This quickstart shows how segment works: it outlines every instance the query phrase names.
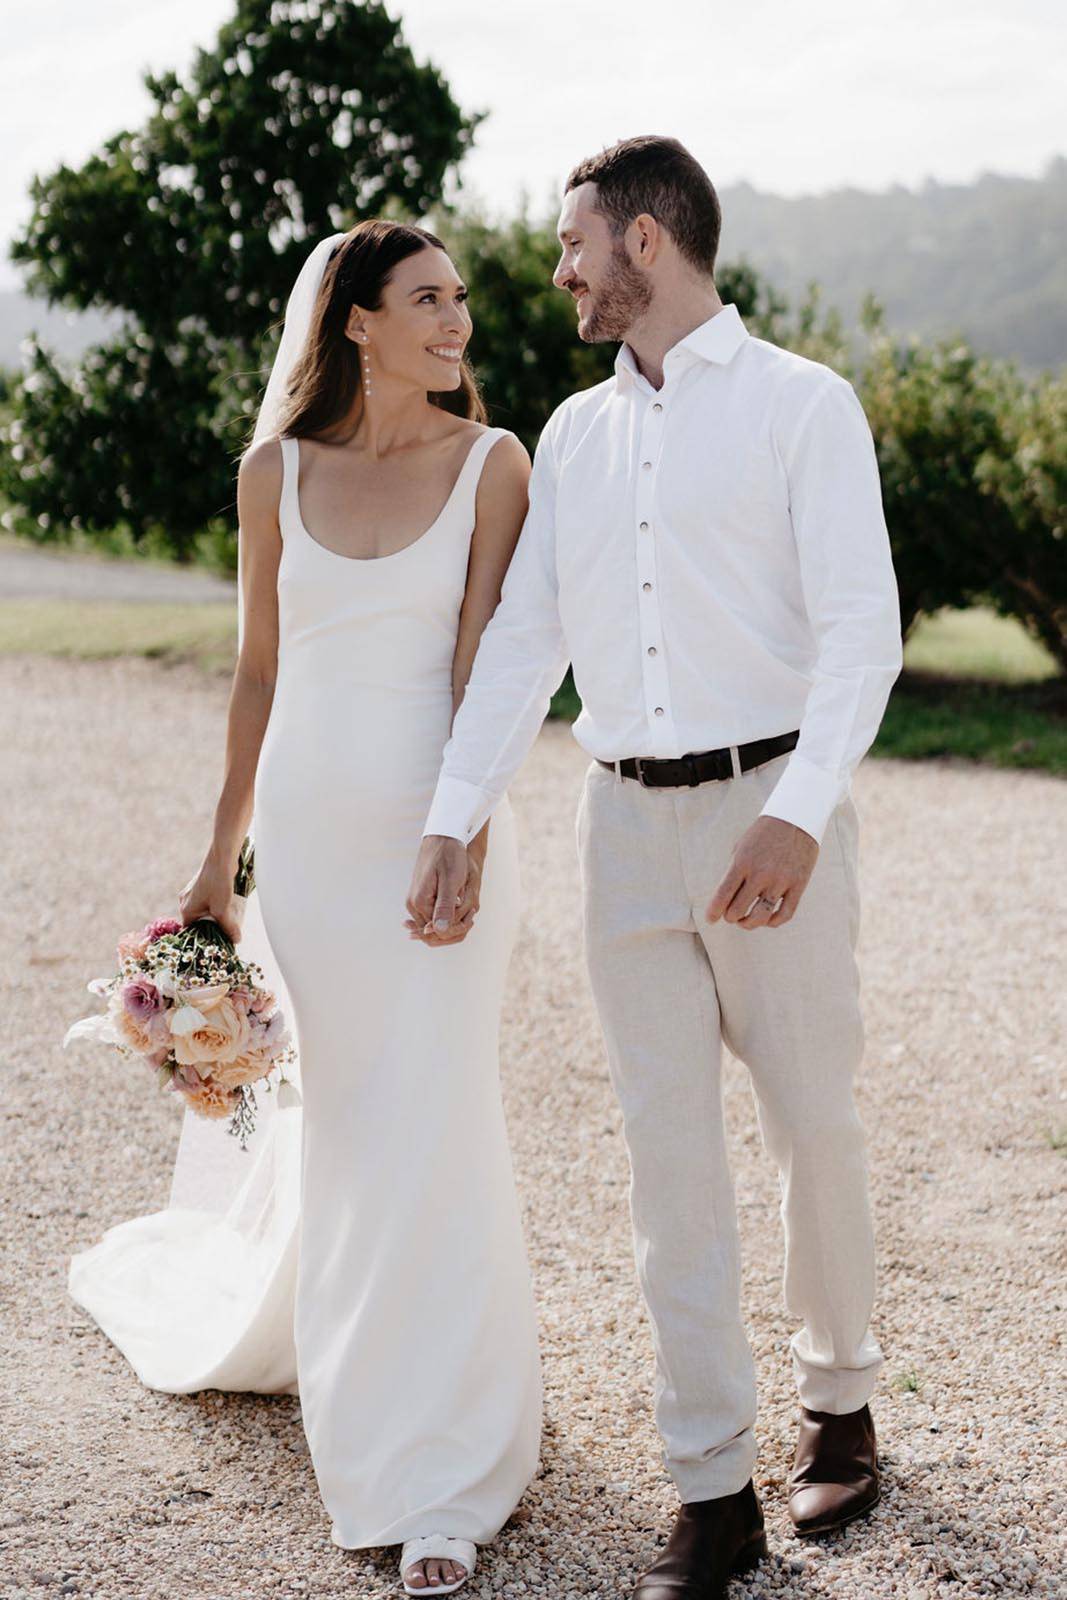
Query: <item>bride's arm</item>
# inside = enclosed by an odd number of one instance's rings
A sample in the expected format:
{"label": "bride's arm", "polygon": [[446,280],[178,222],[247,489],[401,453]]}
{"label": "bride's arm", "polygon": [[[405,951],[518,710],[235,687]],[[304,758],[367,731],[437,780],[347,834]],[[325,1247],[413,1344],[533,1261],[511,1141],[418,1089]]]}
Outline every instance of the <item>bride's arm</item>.
{"label": "bride's arm", "polygon": [[278,635],[277,573],[282,549],[278,513],[282,478],[281,449],[277,440],[265,440],[247,453],[239,465],[237,493],[243,611],[243,636],[229,698],[224,780],[216,807],[211,841],[199,869],[179,897],[183,921],[188,923],[200,916],[213,916],[233,939],[239,936],[240,928],[232,890],[239,854],[252,815],[255,773],[273,699],[277,667]]}
{"label": "bride's arm", "polygon": [[[519,538],[528,505],[527,489],[531,468],[529,456],[520,441],[511,433],[503,435],[490,449],[480,477],[476,501],[476,520],[471,542],[465,595],[461,611],[453,663],[453,719],[462,703],[483,631],[499,604],[503,581]],[[451,943],[466,935],[478,908],[481,872],[487,852],[489,821],[467,844],[470,869],[455,923],[448,936],[418,933],[427,943]]]}
{"label": "bride's arm", "polygon": [[[482,633],[499,603],[504,576],[511,561],[528,507],[529,456],[520,441],[511,433],[503,435],[490,449],[479,482],[476,503],[476,520],[471,542],[466,589],[461,611],[453,666],[453,720],[463,700]],[[481,863],[487,849],[488,823],[468,844],[469,855]]]}

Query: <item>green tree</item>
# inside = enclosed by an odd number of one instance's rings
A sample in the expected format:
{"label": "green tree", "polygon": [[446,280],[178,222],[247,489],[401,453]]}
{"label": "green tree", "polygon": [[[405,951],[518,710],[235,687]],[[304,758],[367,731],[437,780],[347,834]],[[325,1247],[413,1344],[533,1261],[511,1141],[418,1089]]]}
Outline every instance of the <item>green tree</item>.
{"label": "green tree", "polygon": [[1013,376],[1006,364],[978,356],[967,344],[950,340],[927,346],[916,339],[894,340],[885,330],[880,308],[869,302],[864,316],[871,343],[858,388],[874,433],[900,596],[903,631],[907,634],[921,613],[966,605],[988,592],[1011,536],[1011,517],[1005,502],[979,474],[979,463],[997,456],[1003,450],[1002,419],[1013,392]]}
{"label": "green tree", "polygon": [[1043,378],[1030,388],[1018,383],[1009,388],[1001,418],[1001,448],[987,453],[978,464],[977,475],[981,487],[994,492],[1007,514],[1009,532],[990,573],[989,595],[999,609],[1021,618],[1067,671],[1067,375]]}
{"label": "green tree", "polygon": [[53,303],[76,309],[117,308],[129,316],[120,337],[89,352],[79,367],[67,373],[38,345],[14,397],[14,421],[1,437],[0,480],[22,530],[41,537],[63,524],[105,531],[120,519],[138,540],[159,532],[176,554],[188,556],[201,529],[233,504],[233,456],[261,389],[268,339],[302,260],[319,237],[374,213],[419,213],[440,199],[446,176],[468,150],[481,115],[464,116],[436,68],[416,64],[396,22],[377,0],[241,0],[210,50],[200,51],[185,81],[173,73],[145,77],[155,107],[141,130],[119,132],[79,170],[64,167],[32,184],[33,213],[11,256],[27,269],[27,286]]}

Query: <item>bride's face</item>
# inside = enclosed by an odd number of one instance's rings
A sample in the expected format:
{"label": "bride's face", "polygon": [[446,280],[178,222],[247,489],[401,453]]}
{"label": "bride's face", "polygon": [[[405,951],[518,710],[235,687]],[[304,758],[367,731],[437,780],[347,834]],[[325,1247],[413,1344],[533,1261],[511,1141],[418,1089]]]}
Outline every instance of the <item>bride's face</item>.
{"label": "bride's face", "polygon": [[468,291],[445,252],[430,245],[400,262],[383,290],[381,308],[369,311],[353,305],[346,328],[347,336],[361,342],[364,333],[368,339],[361,345],[371,364],[372,379],[392,376],[432,392],[459,388],[461,362],[473,328],[467,305]]}

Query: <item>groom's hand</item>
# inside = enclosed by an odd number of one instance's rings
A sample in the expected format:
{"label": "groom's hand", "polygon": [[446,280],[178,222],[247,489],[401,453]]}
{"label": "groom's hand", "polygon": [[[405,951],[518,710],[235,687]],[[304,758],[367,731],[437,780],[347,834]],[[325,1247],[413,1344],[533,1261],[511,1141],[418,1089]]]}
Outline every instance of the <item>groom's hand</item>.
{"label": "groom's hand", "polygon": [[746,929],[780,926],[791,919],[810,878],[819,853],[819,845],[813,837],[799,827],[778,818],[761,815],[743,834],[735,847],[732,862],[707,908],[706,916],[710,924],[722,919]]}
{"label": "groom's hand", "polygon": [[470,871],[467,848],[461,841],[447,836],[427,835],[422,840],[407,901],[409,920],[405,924],[412,936],[430,944],[454,943],[464,938],[469,930],[472,912],[463,904]]}

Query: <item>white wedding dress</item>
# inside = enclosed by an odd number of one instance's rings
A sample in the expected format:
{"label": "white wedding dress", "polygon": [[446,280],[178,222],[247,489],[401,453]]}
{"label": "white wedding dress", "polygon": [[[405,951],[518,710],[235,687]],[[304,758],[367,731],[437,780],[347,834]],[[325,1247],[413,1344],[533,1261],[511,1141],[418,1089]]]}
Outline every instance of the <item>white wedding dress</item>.
{"label": "white wedding dress", "polygon": [[507,798],[493,812],[478,917],[465,942],[433,950],[407,936],[405,898],[451,721],[451,671],[481,470],[500,428],[476,438],[445,507],[421,538],[383,559],[348,558],[314,541],[300,519],[297,440],[283,439],[278,678],[255,779],[254,820],[256,887],[246,906],[240,954],[261,964],[296,1032],[301,1106],[259,1093],[259,1126],[244,1154],[222,1124],[186,1116],[168,1208],[115,1226],[71,1261],[68,1287],[150,1387],[180,1394],[208,1388],[298,1393],[313,1466],[337,1545],[382,1546],[432,1532],[487,1543],[510,1515],[537,1466],[541,1421],[541,1381],[534,1306],[498,1080],[498,1030],[503,988],[518,921],[519,887],[514,821]]}

